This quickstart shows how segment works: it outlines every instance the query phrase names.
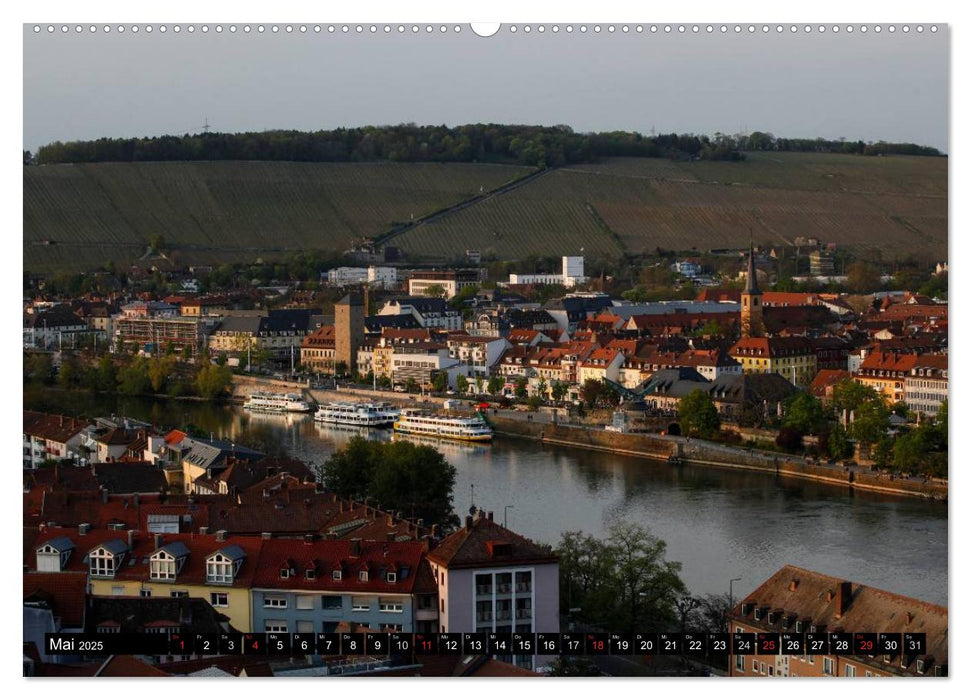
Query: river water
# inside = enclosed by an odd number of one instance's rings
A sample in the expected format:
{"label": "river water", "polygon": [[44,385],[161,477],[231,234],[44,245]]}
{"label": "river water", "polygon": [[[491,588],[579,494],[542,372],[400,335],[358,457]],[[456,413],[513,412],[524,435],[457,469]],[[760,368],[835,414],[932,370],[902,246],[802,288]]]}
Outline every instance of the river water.
{"label": "river water", "polygon": [[[434,443],[457,468],[454,505],[461,517],[473,502],[501,521],[507,516],[509,528],[537,541],[555,544],[564,530],[579,530],[601,537],[612,522],[625,519],[640,523],[667,543],[667,559],[682,562],[682,578],[693,594],[728,593],[729,579],[741,577],[733,586],[737,600],[787,563],[947,606],[948,587],[947,506],[928,501],[864,493],[851,494],[844,488],[757,473],[687,466],[677,468],[640,458],[544,445],[524,439],[497,438],[490,446],[472,446],[444,441]],[[248,426],[264,425],[278,437],[292,456],[319,464],[358,432],[315,424],[310,416],[255,415],[237,407],[187,402],[25,390],[25,408],[83,415],[125,415],[172,428],[191,424],[218,437],[234,437]],[[367,432],[372,439],[391,440],[390,430]]]}

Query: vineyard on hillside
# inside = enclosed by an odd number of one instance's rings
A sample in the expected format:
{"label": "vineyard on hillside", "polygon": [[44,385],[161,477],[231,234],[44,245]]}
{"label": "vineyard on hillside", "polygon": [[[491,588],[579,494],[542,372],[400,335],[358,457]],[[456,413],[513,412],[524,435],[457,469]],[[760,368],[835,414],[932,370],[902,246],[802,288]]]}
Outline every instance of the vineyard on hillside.
{"label": "vineyard on hillside", "polygon": [[850,248],[863,257],[887,260],[913,254],[926,259],[944,259],[947,255],[947,159],[911,157],[866,158],[833,154],[750,153],[746,162],[673,162],[656,159],[612,159],[601,164],[573,166],[557,170],[521,188],[420,226],[396,240],[406,250],[434,256],[473,243],[502,257],[516,257],[529,253],[567,253],[585,245],[587,251],[643,253],[656,249],[681,250],[747,246],[750,239],[760,244],[793,244],[797,238],[813,238]]}
{"label": "vineyard on hillside", "polygon": [[[677,161],[655,158],[617,158],[553,169],[520,186],[445,213],[386,241],[413,256],[453,261],[471,247],[507,260],[531,255],[585,254],[612,256],[663,249],[682,250],[748,246],[750,239],[759,244],[781,244],[812,237],[851,249],[864,258],[889,260],[913,255],[929,260],[947,259],[947,158],[897,156],[869,157],[839,154],[754,152],[743,162]],[[342,250],[363,237],[387,234],[394,226],[469,200],[535,171],[527,167],[463,163],[358,164],[218,161],[214,162],[110,163],[24,167],[24,265],[31,272],[95,269],[110,259],[126,266],[146,253],[150,237],[161,234],[179,262],[206,264],[279,258],[299,249]]]}
{"label": "vineyard on hillside", "polygon": [[24,167],[24,265],[30,271],[95,269],[109,259],[127,265],[145,253],[151,236],[159,233],[182,261],[202,263],[243,260],[306,248],[343,250],[355,240],[384,233],[393,226],[459,202],[532,172],[529,167],[467,164],[359,164],[353,163],[220,162],[110,163]]}

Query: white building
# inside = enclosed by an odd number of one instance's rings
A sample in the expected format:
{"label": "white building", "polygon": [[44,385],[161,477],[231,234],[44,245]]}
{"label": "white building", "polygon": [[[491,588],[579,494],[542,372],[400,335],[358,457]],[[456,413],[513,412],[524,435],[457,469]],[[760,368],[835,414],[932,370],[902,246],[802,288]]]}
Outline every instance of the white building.
{"label": "white building", "polygon": [[545,274],[526,274],[510,273],[508,284],[513,285],[538,284],[559,284],[570,288],[584,283],[589,279],[584,274],[584,258],[580,256],[562,256],[562,269],[560,274],[549,273]]}
{"label": "white building", "polygon": [[397,288],[397,268],[370,266],[366,267],[341,267],[332,269],[326,273],[326,281],[329,286],[342,287],[366,284],[376,287],[387,289]]}

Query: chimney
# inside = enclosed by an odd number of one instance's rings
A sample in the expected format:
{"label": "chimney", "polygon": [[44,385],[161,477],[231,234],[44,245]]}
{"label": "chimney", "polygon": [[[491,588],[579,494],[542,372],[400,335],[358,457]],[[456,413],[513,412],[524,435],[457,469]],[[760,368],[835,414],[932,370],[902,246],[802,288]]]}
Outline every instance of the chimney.
{"label": "chimney", "polygon": [[473,518],[471,515],[467,515],[465,521],[465,528],[467,531],[471,531],[473,523]]}
{"label": "chimney", "polygon": [[490,522],[493,521],[493,515],[494,515],[493,511],[488,511],[487,516],[487,518]]}
{"label": "chimney", "polygon": [[838,586],[836,594],[836,617],[841,618],[850,605],[852,593],[852,584],[848,581],[841,581]]}
{"label": "chimney", "polygon": [[209,526],[200,526],[199,529],[199,534],[202,535],[208,535],[209,530]]}
{"label": "chimney", "polygon": [[85,535],[89,532],[91,527],[89,523],[80,523],[78,529],[80,535]]}
{"label": "chimney", "polygon": [[109,493],[107,489],[103,488],[102,489],[102,502],[103,504],[107,504],[109,499]]}
{"label": "chimney", "polygon": [[799,584],[799,580],[794,578],[790,582],[788,589],[791,593],[797,590]]}
{"label": "chimney", "polygon": [[163,543],[163,538],[162,534],[155,533],[153,537],[154,545],[154,549],[158,550],[162,547]]}
{"label": "chimney", "polygon": [[225,542],[226,540],[227,531],[223,529],[217,530],[215,534],[217,542]]}
{"label": "chimney", "polygon": [[393,526],[394,524],[394,519],[392,514],[388,514],[387,517],[387,525],[389,526]]}
{"label": "chimney", "polygon": [[361,538],[353,538],[349,540],[351,556],[360,556],[361,546]]}
{"label": "chimney", "polygon": [[433,538],[437,538],[438,534],[438,525],[436,524],[432,524],[430,533]]}
{"label": "chimney", "polygon": [[272,538],[272,533],[270,532],[263,532],[262,531],[261,536],[263,540],[268,540]]}
{"label": "chimney", "polygon": [[134,530],[128,530],[128,538],[127,536],[128,544],[128,548],[130,552],[134,547],[135,540],[134,536],[135,532]]}

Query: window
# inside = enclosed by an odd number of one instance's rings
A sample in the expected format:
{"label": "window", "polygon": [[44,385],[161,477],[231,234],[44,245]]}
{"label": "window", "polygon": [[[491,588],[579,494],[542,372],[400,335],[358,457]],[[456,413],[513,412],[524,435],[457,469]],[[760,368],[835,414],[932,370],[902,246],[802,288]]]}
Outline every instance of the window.
{"label": "window", "polygon": [[370,599],[365,597],[352,597],[352,611],[370,611]]}
{"label": "window", "polygon": [[273,597],[265,596],[263,602],[263,608],[287,608],[287,601],[286,597],[273,596]]}
{"label": "window", "polygon": [[321,606],[323,610],[338,610],[342,609],[343,605],[341,596],[321,596]]}
{"label": "window", "polygon": [[831,676],[834,675],[834,666],[833,659],[829,657],[823,657],[823,674]]}
{"label": "window", "polygon": [[865,672],[865,677],[873,677],[873,676],[872,672],[868,671]]}
{"label": "window", "polygon": [[288,631],[287,622],[283,620],[266,620],[265,625],[265,631],[268,633],[287,633]]}
{"label": "window", "polygon": [[332,572],[332,576],[333,580],[338,581],[342,579],[342,571],[340,570],[335,570]]}
{"label": "window", "polygon": [[114,577],[115,569],[114,555],[101,547],[92,553],[89,558],[90,564],[90,575],[98,577]]}
{"label": "window", "polygon": [[316,578],[316,570],[314,569],[307,569],[305,573],[305,578],[308,580],[315,580]]}
{"label": "window", "polygon": [[298,620],[296,623],[296,633],[314,633],[314,626],[313,621],[305,620]]}
{"label": "window", "polygon": [[760,672],[762,675],[766,675],[766,666],[764,662],[760,664]]}
{"label": "window", "polygon": [[366,570],[363,570],[359,571],[359,581],[363,582],[367,582],[368,580],[368,571]]}
{"label": "window", "polygon": [[739,671],[744,671],[744,655],[735,655],[735,669]]}
{"label": "window", "polygon": [[379,599],[379,608],[380,612],[391,613],[399,613],[403,612],[403,605],[400,600],[392,599]]}
{"label": "window", "polygon": [[144,598],[151,597],[152,593],[151,589],[141,589],[139,593],[140,597],[146,597]]}
{"label": "window", "polygon": [[752,664],[752,670],[757,673],[759,669],[759,665],[757,660],[753,659]]}
{"label": "window", "polygon": [[395,572],[387,572],[386,577],[386,581],[389,583],[395,583],[397,579],[397,576]]}
{"label": "window", "polygon": [[441,612],[443,613],[445,612],[445,608],[444,599],[443,597],[441,600],[440,598]]}
{"label": "window", "polygon": [[170,593],[170,597],[175,598],[185,598],[189,597],[188,590],[172,590]]}
{"label": "window", "polygon": [[232,583],[235,572],[238,570],[238,566],[234,566],[234,562],[223,555],[217,553],[207,561],[207,583]]}
{"label": "window", "polygon": [[214,607],[228,607],[228,593],[210,593],[210,604]]}
{"label": "window", "polygon": [[153,580],[175,580],[177,564],[175,558],[162,551],[153,556],[150,561],[150,578]]}
{"label": "window", "polygon": [[119,596],[124,595],[124,586],[111,586],[111,595],[115,596]]}
{"label": "window", "polygon": [[289,578],[289,574],[290,572],[288,568],[281,568],[279,574],[280,572],[280,577],[281,579],[285,579]]}
{"label": "window", "polygon": [[846,664],[844,674],[847,677],[856,677],[856,669],[854,666]]}
{"label": "window", "polygon": [[916,661],[916,667],[917,673],[922,674],[924,673],[924,662],[921,658]]}
{"label": "window", "polygon": [[309,595],[296,595],[296,608],[300,610],[313,610],[313,596]]}

